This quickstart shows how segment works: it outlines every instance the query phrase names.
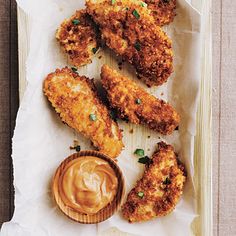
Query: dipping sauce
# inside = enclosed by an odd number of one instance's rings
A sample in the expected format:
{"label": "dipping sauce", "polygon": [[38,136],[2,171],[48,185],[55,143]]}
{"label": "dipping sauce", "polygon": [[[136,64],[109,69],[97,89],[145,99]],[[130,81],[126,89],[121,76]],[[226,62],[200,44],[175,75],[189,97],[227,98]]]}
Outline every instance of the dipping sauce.
{"label": "dipping sauce", "polygon": [[64,167],[64,171],[59,178],[58,185],[60,195],[62,200],[64,204],[77,211],[88,214],[94,214],[96,213],[107,205],[113,200],[117,193],[118,181],[115,173],[112,167],[106,161],[96,157],[90,156],[86,156],[77,158],[71,161]]}

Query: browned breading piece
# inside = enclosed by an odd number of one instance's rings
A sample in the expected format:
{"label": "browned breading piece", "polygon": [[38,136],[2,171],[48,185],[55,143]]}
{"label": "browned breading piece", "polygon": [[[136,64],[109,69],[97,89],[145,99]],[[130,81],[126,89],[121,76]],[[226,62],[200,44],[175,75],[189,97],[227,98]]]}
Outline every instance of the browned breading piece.
{"label": "browned breading piece", "polygon": [[121,132],[117,124],[111,119],[107,108],[100,100],[97,94],[93,81],[84,76],[80,76],[67,67],[62,69],[58,69],[53,73],[49,74],[44,81],[44,92],[50,102],[60,116],[63,122],[78,132],[83,134],[91,140],[94,146],[98,148],[102,152],[113,158],[117,157],[120,153],[123,147]]}
{"label": "browned breading piece", "polygon": [[93,56],[99,48],[100,42],[100,38],[97,27],[91,18],[86,12],[86,10],[79,10],[81,11],[76,11],[76,13],[68,19],[64,20],[64,21],[58,29],[56,33],[56,37],[65,53],[67,54],[70,61],[74,66],[79,67],[90,63]]}
{"label": "browned breading piece", "polygon": [[171,134],[179,124],[180,118],[178,114],[172,107],[172,106],[162,100],[160,100],[146,92],[146,91],[134,82],[126,77],[121,75],[117,71],[110,68],[106,65],[103,65],[101,74],[102,84],[107,93],[108,98],[111,107],[117,109],[118,115],[122,118],[126,119],[135,124],[145,124],[151,129],[155,130],[163,134]]}
{"label": "browned breading piece", "polygon": [[152,10],[151,11],[151,14],[154,18],[156,22],[159,26],[162,26],[170,23],[173,22],[174,18],[176,14],[175,9],[176,11],[176,0],[144,0],[144,1],[147,5],[148,9]]}
{"label": "browned breading piece", "polygon": [[144,173],[142,178],[137,182],[135,187],[131,190],[127,197],[127,202],[123,205],[122,210],[123,216],[130,222],[135,222],[146,221],[156,217],[164,216],[168,214],[173,211],[179,200],[183,192],[184,184],[186,180],[186,175],[183,164],[179,162],[171,145],[168,145],[163,142],[159,142],[157,150],[147,164],[146,164]]}
{"label": "browned breading piece", "polygon": [[87,11],[99,26],[101,31],[102,38],[108,47],[115,51],[116,54],[121,56],[125,60],[132,64],[135,67],[137,75],[141,80],[149,86],[160,85],[166,82],[173,70],[173,54],[171,41],[158,25],[156,23],[147,7],[142,7],[139,1],[135,0],[116,0],[113,5],[111,0],[86,0]]}

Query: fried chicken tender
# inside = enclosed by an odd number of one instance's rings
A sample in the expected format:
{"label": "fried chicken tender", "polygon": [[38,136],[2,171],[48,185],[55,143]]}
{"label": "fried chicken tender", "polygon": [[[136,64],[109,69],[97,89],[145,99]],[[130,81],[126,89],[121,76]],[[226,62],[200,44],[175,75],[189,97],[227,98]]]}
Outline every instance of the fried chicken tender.
{"label": "fried chicken tender", "polygon": [[75,11],[77,12],[73,16],[65,20],[58,29],[56,33],[56,37],[65,53],[67,54],[70,61],[74,66],[79,67],[87,64],[92,62],[92,58],[93,56],[99,48],[100,44],[100,38],[98,28],[91,18],[86,12],[86,10]]}
{"label": "fried chicken tender", "polygon": [[118,73],[117,71],[112,69],[105,64],[102,68],[101,77],[103,88],[106,90],[110,106],[116,109],[120,118],[123,118],[135,124],[142,124],[146,125],[150,128],[165,135],[167,134],[171,134],[174,130],[179,124],[180,118],[177,112],[167,103],[162,100],[160,100],[146,92],[146,91],[134,82]]}
{"label": "fried chicken tender", "polygon": [[142,80],[148,86],[157,86],[165,83],[173,70],[173,59],[172,42],[156,23],[147,7],[142,7],[139,0],[116,0],[113,5],[112,0],[86,0],[87,11],[99,26],[101,31],[102,38],[108,47],[112,49],[118,55],[130,63],[135,67],[138,78]]}
{"label": "fried chicken tender", "polygon": [[174,18],[176,15],[175,11],[176,9],[176,0],[144,0],[144,1],[147,5],[148,9],[151,10],[151,14],[154,18],[156,22],[159,26],[162,26],[170,23],[173,22]]}
{"label": "fried chicken tender", "polygon": [[158,143],[158,148],[151,159],[146,165],[143,177],[137,182],[135,187],[131,190],[127,197],[127,202],[123,205],[122,210],[123,216],[130,222],[135,222],[146,221],[156,217],[164,216],[168,214],[173,211],[179,200],[183,192],[184,184],[186,180],[186,175],[183,164],[180,163],[176,156],[172,146],[168,145],[163,142]]}
{"label": "fried chicken tender", "polygon": [[80,76],[67,67],[62,69],[58,69],[53,73],[49,74],[44,81],[44,92],[50,102],[60,116],[63,122],[69,126],[90,139],[95,147],[105,154],[113,158],[117,157],[120,153],[123,147],[121,132],[117,124],[111,119],[107,108],[100,100],[97,94],[93,81],[84,76]]}

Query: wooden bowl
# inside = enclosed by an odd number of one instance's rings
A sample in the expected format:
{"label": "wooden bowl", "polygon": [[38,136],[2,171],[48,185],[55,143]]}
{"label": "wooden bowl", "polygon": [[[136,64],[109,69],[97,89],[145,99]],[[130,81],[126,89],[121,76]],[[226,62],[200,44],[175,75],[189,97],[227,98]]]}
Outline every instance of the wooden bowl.
{"label": "wooden bowl", "polygon": [[[125,190],[124,178],[122,173],[120,169],[114,160],[103,154],[97,151],[80,151],[80,152],[73,154],[64,160],[57,169],[53,179],[52,186],[52,192],[55,200],[61,211],[67,216],[71,219],[77,222],[85,224],[93,224],[101,222],[107,219],[113,215],[117,211],[120,206],[122,202]],[[63,174],[65,166],[71,161],[77,158],[85,157],[86,156],[92,156],[100,158],[108,162],[113,169],[115,173],[118,180],[118,186],[116,195],[111,203],[110,203],[95,214],[87,214],[76,211],[64,204],[60,196],[58,186],[58,181],[61,175]]]}

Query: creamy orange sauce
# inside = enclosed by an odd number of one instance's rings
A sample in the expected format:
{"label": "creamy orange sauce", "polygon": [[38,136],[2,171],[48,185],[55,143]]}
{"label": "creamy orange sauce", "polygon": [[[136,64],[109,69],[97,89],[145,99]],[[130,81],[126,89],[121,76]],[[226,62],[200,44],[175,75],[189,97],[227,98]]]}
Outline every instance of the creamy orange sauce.
{"label": "creamy orange sauce", "polygon": [[64,204],[77,211],[88,214],[95,214],[113,200],[115,196],[117,191],[118,181],[115,173],[109,163],[99,158],[90,156],[86,156],[75,159],[71,161],[66,165],[62,174],[59,178],[58,186],[60,195],[62,200]]}

